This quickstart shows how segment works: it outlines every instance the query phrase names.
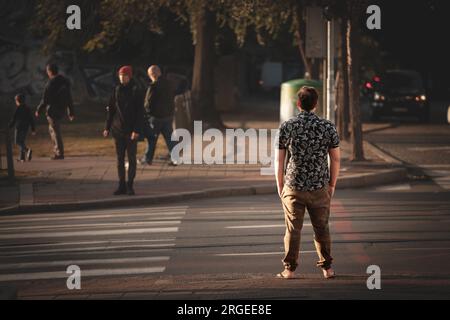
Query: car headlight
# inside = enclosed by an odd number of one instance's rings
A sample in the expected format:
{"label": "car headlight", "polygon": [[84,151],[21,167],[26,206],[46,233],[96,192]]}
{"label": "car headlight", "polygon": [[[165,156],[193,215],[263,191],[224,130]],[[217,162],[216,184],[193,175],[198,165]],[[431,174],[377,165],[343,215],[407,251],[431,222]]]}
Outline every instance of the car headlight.
{"label": "car headlight", "polygon": [[377,101],[385,101],[385,96],[381,94],[377,93],[374,93],[374,100]]}
{"label": "car headlight", "polygon": [[423,101],[421,102],[425,102],[427,99],[426,95],[419,95],[421,96],[416,96],[415,100],[418,102]]}

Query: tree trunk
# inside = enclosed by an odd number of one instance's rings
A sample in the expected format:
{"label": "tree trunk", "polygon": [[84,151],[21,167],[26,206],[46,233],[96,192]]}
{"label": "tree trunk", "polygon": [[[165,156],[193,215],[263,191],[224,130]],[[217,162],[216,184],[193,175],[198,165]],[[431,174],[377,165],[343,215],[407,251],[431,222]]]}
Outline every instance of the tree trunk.
{"label": "tree trunk", "polygon": [[206,8],[205,8],[198,20],[196,34],[195,54],[194,61],[192,87],[193,119],[197,120],[201,120],[207,123],[206,127],[211,127],[224,128],[219,114],[215,106],[215,90],[214,79],[215,57],[215,45],[216,23],[215,14]]}
{"label": "tree trunk", "polygon": [[307,58],[308,64],[311,71],[311,79],[318,80],[321,78],[321,59],[315,58]]}
{"label": "tree trunk", "polygon": [[345,141],[349,141],[350,136],[349,125],[349,94],[348,75],[347,71],[348,67],[347,62],[347,52],[346,33],[347,27],[346,20],[342,19],[340,26],[340,35],[339,58],[338,71],[339,75],[338,86],[338,110],[337,114],[338,122],[338,130],[340,138]]}
{"label": "tree trunk", "polygon": [[364,161],[363,141],[361,120],[360,103],[359,98],[360,94],[359,85],[359,71],[360,61],[358,53],[359,53],[359,48],[360,38],[358,22],[359,15],[357,8],[359,5],[350,0],[351,10],[347,23],[347,32],[346,36],[347,40],[347,59],[348,67],[349,89],[349,94],[350,116],[352,133],[351,134],[352,152],[351,161]]}

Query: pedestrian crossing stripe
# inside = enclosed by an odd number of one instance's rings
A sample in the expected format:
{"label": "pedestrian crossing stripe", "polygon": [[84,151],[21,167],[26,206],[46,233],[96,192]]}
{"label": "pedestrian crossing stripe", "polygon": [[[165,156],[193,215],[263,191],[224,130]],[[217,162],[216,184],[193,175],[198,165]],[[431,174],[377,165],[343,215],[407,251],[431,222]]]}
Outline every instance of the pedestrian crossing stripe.
{"label": "pedestrian crossing stripe", "polygon": [[0,240],[13,239],[24,239],[47,238],[52,238],[75,237],[89,236],[122,235],[140,234],[161,233],[174,233],[178,232],[179,228],[177,227],[163,227],[159,228],[146,228],[128,229],[106,230],[79,231],[55,232],[31,233],[0,234]]}
{"label": "pedestrian crossing stripe", "polygon": [[58,266],[66,267],[70,265],[77,265],[81,267],[89,265],[100,265],[134,263],[146,263],[168,261],[170,257],[168,256],[157,256],[153,257],[139,257],[125,258],[103,259],[89,259],[81,260],[83,259],[75,260],[50,261],[28,262],[16,263],[4,264],[0,265],[0,270],[17,269],[37,268],[54,267],[60,267]]}
{"label": "pedestrian crossing stripe", "polygon": [[[46,225],[24,226],[4,227],[0,227],[0,232],[4,232],[18,230],[24,231],[25,230],[38,230],[49,229],[86,228],[88,229],[93,228],[104,228],[108,227],[112,228],[127,227],[137,227],[157,225],[176,225],[181,223],[181,220],[172,221],[170,220],[165,220],[163,221],[146,221],[132,222],[134,221],[126,222],[119,222],[103,223],[87,224],[83,224],[57,225],[59,224],[51,225]],[[183,217],[176,217],[176,219],[180,219]]]}
{"label": "pedestrian crossing stripe", "polygon": [[[80,265],[83,277],[142,275],[164,272],[172,252],[177,238],[169,235],[178,233],[182,218],[186,214],[187,206],[83,211],[74,213],[54,214],[23,215],[0,217],[0,282],[31,280],[43,280],[67,278],[66,268],[70,265]],[[151,236],[155,239],[144,239]],[[78,242],[76,237],[81,237]]]}
{"label": "pedestrian crossing stripe", "polygon": [[[88,277],[117,276],[140,275],[152,274],[157,273],[161,273],[165,271],[165,267],[157,266],[158,267],[136,268],[129,268],[107,269],[81,270],[81,275],[83,278]],[[68,276],[64,269],[64,271],[48,272],[25,273],[13,274],[0,274],[0,282],[24,281],[29,280],[39,280],[62,279],[66,279]]]}
{"label": "pedestrian crossing stripe", "polygon": [[48,256],[52,254],[71,253],[81,253],[86,254],[90,253],[95,254],[99,254],[99,252],[111,252],[117,250],[134,249],[132,250],[127,250],[128,253],[135,252],[141,252],[145,249],[166,249],[173,248],[176,244],[165,243],[161,244],[135,245],[132,244],[128,246],[108,246],[98,247],[76,248],[57,249],[39,250],[27,251],[15,252],[11,254],[1,253],[0,257],[24,257],[39,256],[43,255]]}

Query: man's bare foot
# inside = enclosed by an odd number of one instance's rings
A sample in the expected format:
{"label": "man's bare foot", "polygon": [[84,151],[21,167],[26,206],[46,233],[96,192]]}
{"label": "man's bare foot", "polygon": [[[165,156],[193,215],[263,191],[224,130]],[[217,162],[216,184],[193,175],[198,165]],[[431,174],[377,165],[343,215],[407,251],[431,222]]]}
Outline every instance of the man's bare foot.
{"label": "man's bare foot", "polygon": [[280,279],[293,279],[295,277],[295,273],[287,269],[286,268],[283,272],[279,273],[278,273],[276,277]]}
{"label": "man's bare foot", "polygon": [[331,269],[325,270],[323,268],[323,274],[326,279],[330,279],[335,277],[336,276],[334,270],[330,268]]}

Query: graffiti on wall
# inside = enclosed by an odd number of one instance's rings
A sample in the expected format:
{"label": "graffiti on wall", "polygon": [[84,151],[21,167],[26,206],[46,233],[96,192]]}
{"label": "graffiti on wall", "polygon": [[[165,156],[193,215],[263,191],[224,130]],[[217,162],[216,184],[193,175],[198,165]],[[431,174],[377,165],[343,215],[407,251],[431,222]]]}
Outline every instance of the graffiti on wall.
{"label": "graffiti on wall", "polygon": [[[0,95],[12,95],[20,92],[25,93],[31,97],[38,98],[40,97],[48,80],[45,69],[46,66],[49,61],[55,62],[59,67],[61,73],[71,80],[74,99],[79,102],[86,100],[107,101],[117,80],[116,72],[120,66],[108,65],[95,65],[97,64],[85,65],[79,64],[75,53],[70,51],[59,51],[55,53],[50,57],[43,55],[38,46],[32,47],[21,46],[9,43],[0,47]],[[188,89],[188,82],[186,76],[178,74],[172,70],[165,70],[168,79],[175,83],[177,91],[183,92]],[[134,69],[134,79],[143,90],[149,83],[146,67]]]}
{"label": "graffiti on wall", "polygon": [[45,70],[46,59],[40,54],[39,50],[28,50],[19,48],[7,47],[0,51],[0,94],[9,94],[17,92],[25,92],[31,95],[41,93],[44,87],[46,79]]}
{"label": "graffiti on wall", "polygon": [[50,57],[44,56],[38,48],[35,49],[13,45],[1,46],[0,53],[0,94],[5,95],[11,95],[20,92],[25,93],[32,97],[41,95],[48,80],[45,70],[46,64],[50,61],[57,63],[60,68],[60,72],[72,81],[74,95],[78,100],[91,99],[103,100],[108,98],[114,83],[114,67],[108,66],[98,66],[94,65],[86,66],[77,65],[75,54],[69,51],[61,51],[57,52]]}
{"label": "graffiti on wall", "polygon": [[86,87],[87,92],[90,97],[98,99],[103,100],[111,94],[111,89],[114,84],[114,76],[111,68],[94,66],[87,66],[79,68],[83,76]]}

